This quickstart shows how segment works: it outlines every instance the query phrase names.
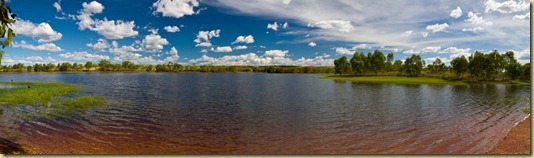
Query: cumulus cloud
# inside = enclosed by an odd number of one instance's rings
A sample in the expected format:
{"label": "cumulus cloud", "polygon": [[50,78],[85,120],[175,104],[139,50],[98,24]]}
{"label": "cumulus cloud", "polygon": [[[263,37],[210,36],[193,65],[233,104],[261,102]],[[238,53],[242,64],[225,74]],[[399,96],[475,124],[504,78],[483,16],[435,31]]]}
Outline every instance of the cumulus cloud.
{"label": "cumulus cloud", "polygon": [[26,41],[22,40],[20,43],[16,42],[13,42],[13,47],[18,48],[20,47],[21,48],[38,51],[45,51],[56,52],[63,51],[61,48],[52,43],[47,43],[35,46],[35,45],[28,44]]}
{"label": "cumulus cloud", "polygon": [[194,45],[197,47],[210,47],[212,46],[211,41],[212,38],[215,37],[220,37],[220,34],[221,30],[219,29],[215,30],[209,31],[199,31],[195,40],[193,41],[198,44]]}
{"label": "cumulus cloud", "polygon": [[229,46],[225,46],[221,47],[217,47],[214,51],[214,52],[219,53],[226,53],[231,52],[233,51],[231,47]]}
{"label": "cumulus cloud", "polygon": [[175,26],[165,26],[164,29],[168,32],[172,33],[179,32],[180,31],[179,27]]}
{"label": "cumulus cloud", "polygon": [[263,56],[270,57],[282,57],[286,56],[289,51],[287,50],[268,50],[267,52],[266,50]]}
{"label": "cumulus cloud", "polygon": [[157,34],[157,30],[153,32],[151,32],[153,33],[144,37],[146,38],[143,39],[141,44],[146,51],[151,52],[159,52],[163,49],[164,45],[168,45],[169,43],[167,39],[163,38],[159,35]]}
{"label": "cumulus cloud", "polygon": [[351,55],[355,53],[347,48],[341,47],[334,47],[333,49],[335,50],[336,54],[343,55]]}
{"label": "cumulus cloud", "polygon": [[509,0],[502,2],[498,2],[494,0],[487,0],[484,4],[485,8],[485,12],[494,12],[505,13],[512,13],[527,10],[530,8],[530,2],[527,0],[518,0],[520,1],[513,0]]}
{"label": "cumulus cloud", "polygon": [[234,50],[243,50],[248,48],[248,47],[244,45],[242,46],[238,46],[234,47]]}
{"label": "cumulus cloud", "polygon": [[469,53],[469,51],[472,49],[468,48],[461,48],[453,47],[449,47],[445,49],[444,48],[443,53],[451,53],[455,54],[464,53],[464,54]]}
{"label": "cumulus cloud", "polygon": [[437,46],[435,47],[426,47],[421,50],[424,52],[438,52],[441,48],[441,46]]}
{"label": "cumulus cloud", "polygon": [[423,52],[415,50],[413,49],[408,50],[403,52],[405,54],[410,54],[408,55],[413,54],[419,54]]}
{"label": "cumulus cloud", "polygon": [[94,15],[94,14],[98,14],[103,12],[104,6],[100,3],[96,1],[93,1],[89,3],[84,2],[82,3],[83,9],[80,11],[78,16],[76,16],[78,20],[80,20],[81,21],[77,22],[78,25],[80,30],[84,30],[91,27],[94,23],[94,20],[90,17]]}
{"label": "cumulus cloud", "polygon": [[310,42],[308,45],[311,47],[316,47],[318,45],[314,42]]}
{"label": "cumulus cloud", "polygon": [[479,16],[478,15],[478,14],[473,12],[469,12],[468,15],[468,19],[465,20],[472,23],[472,24],[479,25],[492,25],[493,23],[494,22],[489,22],[484,20],[483,17]]}
{"label": "cumulus cloud", "polygon": [[240,43],[244,43],[248,44],[253,43],[255,42],[254,37],[251,35],[247,35],[249,36],[238,36],[234,42],[231,44]]}
{"label": "cumulus cloud", "polygon": [[426,30],[428,30],[432,32],[433,33],[441,32],[445,31],[446,28],[450,26],[447,23],[439,24],[440,23],[432,25],[427,25]]}
{"label": "cumulus cloud", "polygon": [[174,47],[172,47],[171,50],[166,53],[166,54],[170,55],[163,60],[166,62],[174,62],[178,59],[180,58],[178,54],[178,50]]}
{"label": "cumulus cloud", "polygon": [[106,51],[104,50],[110,47],[109,43],[104,39],[101,39],[101,38],[97,40],[97,43],[93,44],[91,43],[87,43],[86,46],[93,48],[95,50],[102,52]]}
{"label": "cumulus cloud", "polygon": [[62,38],[62,34],[57,32],[54,30],[52,28],[49,24],[44,22],[37,25],[29,21],[21,19],[17,19],[17,22],[13,24],[14,25],[10,27],[14,32],[14,33],[18,35],[22,35],[34,38],[38,38],[38,42],[40,43],[44,43],[56,41],[61,39]]}
{"label": "cumulus cloud", "polygon": [[519,21],[523,22],[524,21],[530,20],[530,13],[530,12],[523,15],[514,15],[513,20]]}
{"label": "cumulus cloud", "polygon": [[310,24],[307,26],[312,27],[318,27],[324,29],[336,30],[343,33],[347,33],[353,31],[354,29],[354,28],[350,21],[338,20],[322,20],[324,21],[320,21],[313,24]]}
{"label": "cumulus cloud", "polygon": [[218,58],[212,57],[205,55],[197,59],[193,59],[188,62],[199,65],[242,65],[255,66],[276,65],[299,66],[333,66],[333,59],[325,59],[325,56],[317,56],[314,58],[301,58],[294,60],[289,58],[281,57],[259,56],[254,53],[247,53],[249,54],[235,55],[229,55]]}
{"label": "cumulus cloud", "polygon": [[278,31],[279,24],[276,22],[272,23],[274,24],[269,24],[268,22],[267,27],[269,29],[275,30],[273,31]]}
{"label": "cumulus cloud", "polygon": [[479,26],[478,27],[472,28],[463,28],[462,31],[467,32],[480,32],[484,30],[485,29]]}
{"label": "cumulus cloud", "polygon": [[462,15],[462,11],[460,7],[458,6],[457,8],[451,11],[450,16],[454,18],[458,18]]}
{"label": "cumulus cloud", "polygon": [[8,56],[5,56],[2,61],[3,64],[7,65],[11,65],[21,63],[26,65],[41,64],[51,63],[55,63],[57,60],[50,57],[44,58],[40,56],[31,56],[23,58],[12,58]]}
{"label": "cumulus cloud", "polygon": [[286,21],[282,26],[283,30],[284,29],[288,28],[288,23]]}
{"label": "cumulus cloud", "polygon": [[161,13],[163,17],[167,17],[180,18],[186,15],[192,15],[196,13],[195,9],[194,8],[199,6],[200,5],[198,0],[159,0],[154,3],[153,3],[152,7],[156,10],[152,13],[155,15]]}
{"label": "cumulus cloud", "polygon": [[282,0],[282,3],[286,5],[289,5],[291,2],[291,0]]}
{"label": "cumulus cloud", "polygon": [[74,52],[70,53],[70,52],[64,54],[60,54],[59,56],[65,59],[83,61],[93,61],[108,60],[109,58],[109,56],[94,54],[89,53],[85,51],[81,51],[83,52]]}
{"label": "cumulus cloud", "polygon": [[90,30],[95,31],[101,35],[102,35],[108,39],[124,39],[122,38],[137,36],[139,32],[132,29],[135,27],[134,21],[128,21],[116,20],[118,21],[110,20],[108,21],[105,17],[104,20],[96,20],[93,28],[90,28]]}

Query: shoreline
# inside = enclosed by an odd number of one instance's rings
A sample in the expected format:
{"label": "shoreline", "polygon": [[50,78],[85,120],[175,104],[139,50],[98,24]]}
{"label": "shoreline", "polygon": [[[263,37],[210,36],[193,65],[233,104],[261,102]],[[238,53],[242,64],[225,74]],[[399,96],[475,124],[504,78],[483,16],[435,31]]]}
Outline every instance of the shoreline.
{"label": "shoreline", "polygon": [[499,142],[497,146],[490,150],[487,154],[531,154],[531,116],[528,116],[526,119],[519,123],[509,131],[505,138]]}

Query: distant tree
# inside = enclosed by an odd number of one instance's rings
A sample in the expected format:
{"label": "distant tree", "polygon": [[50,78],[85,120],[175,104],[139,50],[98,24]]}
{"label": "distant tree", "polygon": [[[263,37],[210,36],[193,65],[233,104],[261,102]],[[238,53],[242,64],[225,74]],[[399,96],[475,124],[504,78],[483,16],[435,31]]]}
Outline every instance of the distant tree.
{"label": "distant tree", "polygon": [[350,68],[350,63],[348,62],[346,57],[344,56],[343,56],[338,59],[334,60],[335,70],[335,72],[341,75],[344,73],[348,72]]}
{"label": "distant tree", "polygon": [[89,61],[88,60],[84,66],[86,70],[89,70],[95,66],[92,62]]}
{"label": "distant tree", "polygon": [[110,71],[112,68],[112,64],[107,60],[101,60],[98,65],[100,68],[99,70],[102,71]]}
{"label": "distant tree", "polygon": [[391,70],[396,71],[400,71],[402,67],[402,63],[403,64],[401,60],[396,60],[393,65],[393,69]]}
{"label": "distant tree", "polygon": [[406,59],[404,63],[403,69],[404,71],[408,76],[415,77],[419,76],[423,67],[423,64],[420,56],[415,54],[408,58]]}
{"label": "distant tree", "polygon": [[64,62],[66,63],[62,63],[59,68],[60,71],[67,71],[71,70],[72,66],[69,62]]}
{"label": "distant tree", "polygon": [[444,63],[438,58],[436,58],[436,60],[430,65],[427,67],[429,68],[431,73],[436,74],[440,74],[444,72],[445,70],[446,72],[446,67]]}
{"label": "distant tree", "polygon": [[523,70],[521,64],[517,62],[513,62],[509,64],[508,65],[506,69],[506,72],[507,76],[511,78],[513,80],[519,77],[520,77],[523,72]]}
{"label": "distant tree", "polygon": [[392,52],[388,53],[386,61],[390,63],[393,63],[394,59],[394,54],[395,53]]}
{"label": "distant tree", "polygon": [[457,57],[452,60],[451,63],[452,68],[458,77],[462,77],[463,75],[464,74],[469,71],[469,64],[466,58],[462,55],[461,57]]}
{"label": "distant tree", "polygon": [[[12,38],[16,36],[12,29],[10,28],[9,27],[16,22],[15,17],[16,19],[16,14],[13,14],[11,8],[7,5],[5,0],[1,0],[0,3],[0,14],[2,15],[0,19],[1,24],[0,25],[0,45],[1,43],[3,49],[6,47],[10,46],[12,43]],[[0,64],[1,66],[1,61],[3,56],[5,52],[2,50],[0,50]]]}
{"label": "distant tree", "polygon": [[370,60],[371,66],[371,70],[377,74],[382,71],[384,70],[385,64],[386,63],[384,63],[386,59],[384,55],[381,51],[377,50],[375,50],[371,57],[371,62]]}
{"label": "distant tree", "polygon": [[522,80],[525,80],[530,82],[531,78],[531,68],[530,63],[528,63],[522,66],[522,71],[523,71],[521,76]]}
{"label": "distant tree", "polygon": [[45,70],[48,72],[56,71],[56,65],[51,63],[50,63],[45,66]]}
{"label": "distant tree", "polygon": [[352,72],[357,75],[363,73],[365,69],[365,64],[360,55],[357,51],[356,51],[350,61],[351,66],[352,68]]}
{"label": "distant tree", "polygon": [[487,69],[489,69],[491,67],[489,63],[490,62],[484,54],[478,51],[476,51],[475,54],[471,55],[469,58],[469,66],[468,66],[470,74],[477,78],[483,78],[490,75],[487,75]]}

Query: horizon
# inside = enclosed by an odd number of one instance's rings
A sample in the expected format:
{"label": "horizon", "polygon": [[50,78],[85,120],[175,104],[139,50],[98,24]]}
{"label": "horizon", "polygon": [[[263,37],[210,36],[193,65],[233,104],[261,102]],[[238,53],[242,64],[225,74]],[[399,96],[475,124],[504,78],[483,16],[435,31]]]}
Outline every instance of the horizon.
{"label": "horizon", "polygon": [[386,2],[362,1],[331,1],[267,0],[248,1],[194,0],[173,1],[169,0],[125,2],[120,0],[100,1],[40,1],[16,0],[8,3],[17,17],[17,23],[12,27],[17,34],[12,47],[7,48],[2,63],[9,66],[18,63],[29,65],[37,63],[84,63],[88,61],[95,62],[105,59],[113,63],[128,61],[138,64],[147,65],[165,64],[170,62],[188,65],[265,66],[275,65],[294,66],[333,66],[333,60],[342,56],[351,56],[355,51],[362,52],[380,50],[386,53],[393,52],[396,60],[402,60],[414,54],[420,55],[429,64],[438,57],[447,64],[455,57],[463,55],[468,56],[476,51],[487,52],[495,49],[502,53],[513,50],[516,58],[522,63],[530,63],[530,34],[524,34],[530,31],[530,1],[522,0],[490,0],[449,2],[433,1],[395,1],[395,7]]}

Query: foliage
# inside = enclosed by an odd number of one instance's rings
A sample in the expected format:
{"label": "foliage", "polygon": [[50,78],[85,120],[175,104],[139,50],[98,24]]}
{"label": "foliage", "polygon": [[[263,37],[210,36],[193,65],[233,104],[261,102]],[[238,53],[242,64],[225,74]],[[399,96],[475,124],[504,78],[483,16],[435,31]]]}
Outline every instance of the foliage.
{"label": "foliage", "polygon": [[401,84],[424,84],[445,85],[466,85],[466,83],[457,81],[449,81],[437,78],[433,78],[419,77],[415,78],[413,77],[409,77],[387,76],[383,76],[361,77],[345,77],[333,76],[329,76],[327,77],[322,77],[325,79],[343,80],[348,81],[358,82],[377,83]]}
{"label": "foliage", "polygon": [[423,67],[423,64],[420,56],[418,55],[412,55],[411,57],[406,59],[405,61],[402,69],[404,70],[405,74],[412,77],[416,77],[420,75]]}
{"label": "foliage", "polygon": [[[1,16],[0,21],[1,22],[0,27],[0,43],[3,49],[4,48],[10,46],[12,42],[13,37],[15,37],[15,34],[11,28],[9,28],[12,23],[13,25],[16,21],[15,19],[17,14],[13,14],[10,7],[8,6],[7,5],[5,0],[1,0],[0,5],[0,12]],[[4,54],[4,50],[0,50],[0,64],[1,66],[1,61]]]}
{"label": "foliage", "polygon": [[348,59],[344,56],[343,56],[338,59],[334,60],[335,69],[335,73],[342,75],[343,73],[347,73],[349,70],[351,65],[350,64],[347,60]]}
{"label": "foliage", "polygon": [[357,75],[363,73],[365,70],[365,65],[364,61],[358,52],[356,51],[350,61],[351,66],[352,68],[352,72]]}
{"label": "foliage", "polygon": [[469,71],[468,66],[469,68],[469,64],[465,56],[461,55],[463,56],[455,58],[451,61],[451,64],[452,68],[458,77],[462,77],[463,75],[464,74]]}

